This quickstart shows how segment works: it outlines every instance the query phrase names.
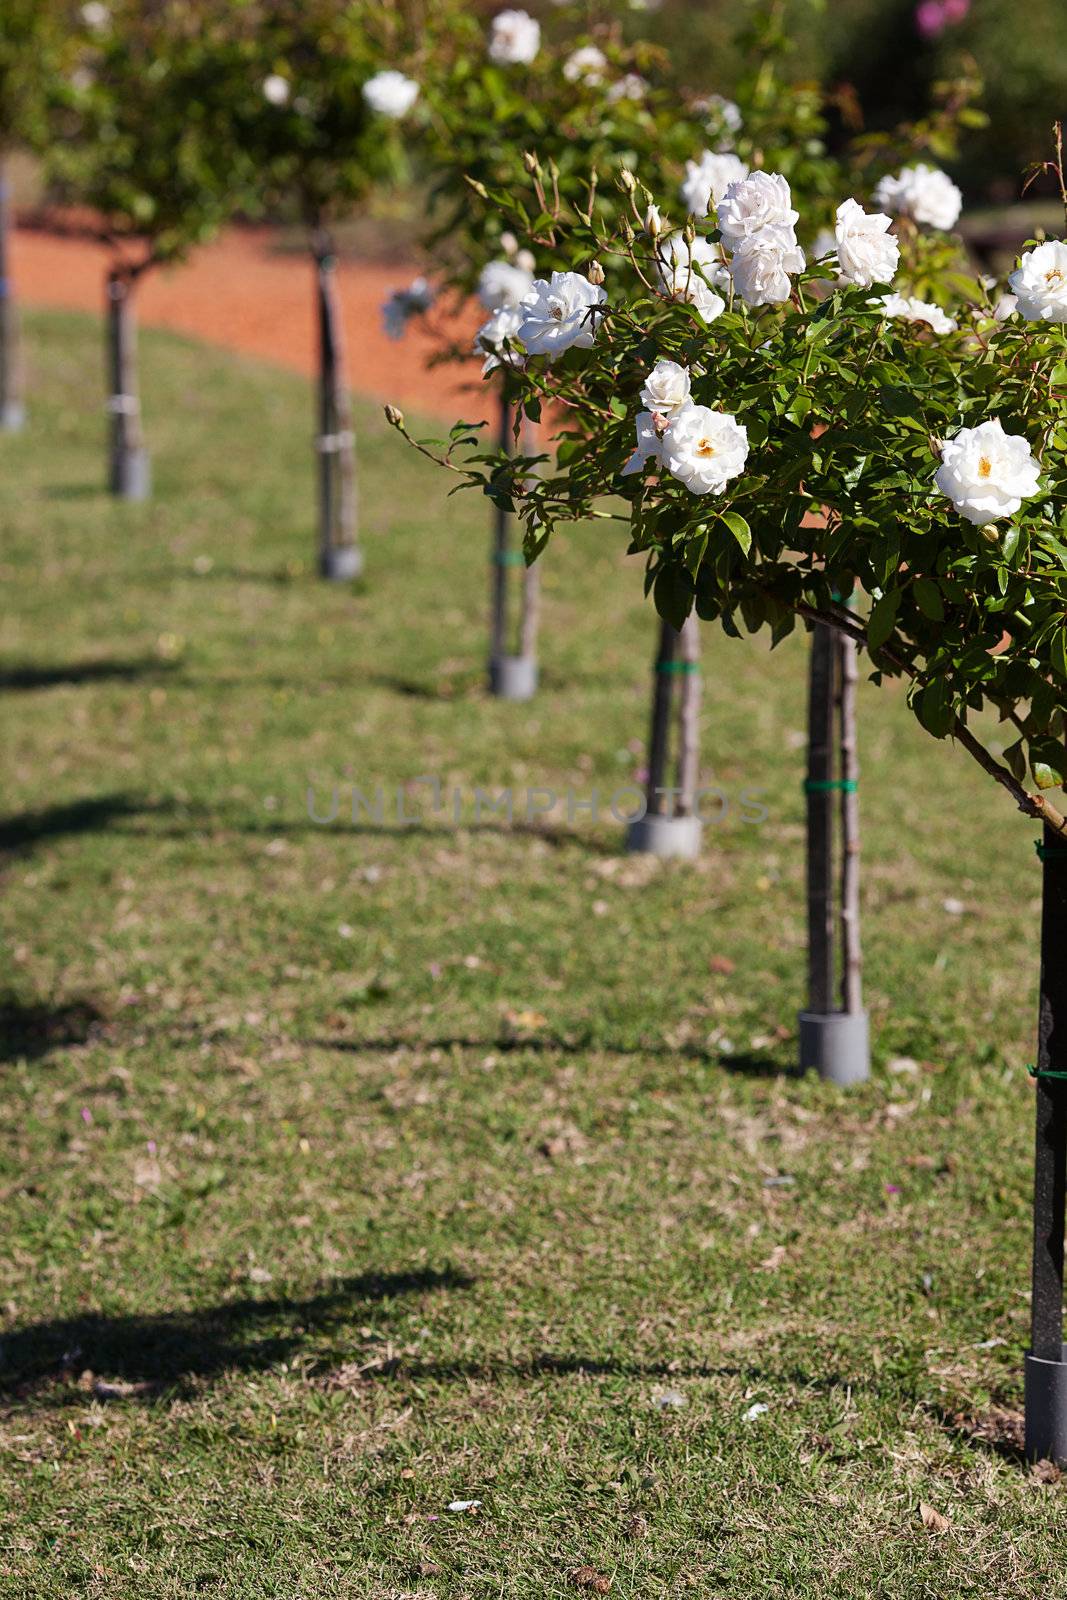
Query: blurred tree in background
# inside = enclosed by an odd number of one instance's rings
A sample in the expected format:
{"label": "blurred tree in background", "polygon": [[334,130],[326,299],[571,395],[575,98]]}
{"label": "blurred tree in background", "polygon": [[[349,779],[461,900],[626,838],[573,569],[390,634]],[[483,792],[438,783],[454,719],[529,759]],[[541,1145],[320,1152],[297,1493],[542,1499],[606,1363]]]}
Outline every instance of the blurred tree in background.
{"label": "blurred tree in background", "polygon": [[0,428],[11,431],[21,427],[24,416],[18,336],[18,321],[8,266],[8,243],[10,224],[9,157],[16,151],[38,149],[47,138],[47,107],[63,65],[69,21],[63,0],[4,0],[0,22]]}
{"label": "blurred tree in background", "polygon": [[109,248],[110,260],[106,281],[110,488],[120,498],[141,499],[149,492],[149,467],[142,433],[133,294],[144,275],[161,264],[177,260],[211,236],[233,214],[237,157],[226,99],[226,8],[216,0],[90,0],[79,9],[79,28],[70,35],[77,65],[55,88],[44,165],[54,195],[81,209],[85,230]]}
{"label": "blurred tree in background", "polygon": [[[934,81],[952,72],[961,53],[972,55],[987,87],[983,102],[990,118],[989,128],[969,140],[965,160],[954,168],[972,203],[1016,197],[1023,169],[1046,152],[1050,123],[1067,112],[1067,54],[1064,0],[1032,0],[1023,8],[1013,0],[813,0],[783,0],[782,23],[792,46],[789,70],[798,78],[815,77],[832,84],[852,86],[867,126],[884,129],[922,112]],[[729,86],[748,65],[745,46],[738,41],[749,11],[749,0],[664,0],[636,11],[634,26],[667,46],[689,82],[729,92]]]}
{"label": "blurred tree in background", "polygon": [[318,390],[319,566],[322,576],[346,580],[360,574],[355,450],[344,341],[335,280],[337,227],[368,203],[374,192],[411,182],[410,148],[421,113],[422,80],[431,69],[437,38],[453,17],[452,0],[394,0],[387,6],[376,0],[230,0],[228,31],[230,85],[226,100],[234,147],[240,152],[242,206],[253,215],[297,218],[304,229],[314,270],[320,365]]}

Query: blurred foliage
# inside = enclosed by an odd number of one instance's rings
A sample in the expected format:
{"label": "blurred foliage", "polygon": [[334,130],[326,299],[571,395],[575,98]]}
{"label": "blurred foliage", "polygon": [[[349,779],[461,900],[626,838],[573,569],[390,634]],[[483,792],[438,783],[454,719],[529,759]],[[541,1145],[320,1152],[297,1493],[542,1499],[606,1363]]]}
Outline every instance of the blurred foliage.
{"label": "blurred foliage", "polygon": [[[936,37],[924,38],[918,29],[916,0],[835,0],[828,6],[790,0],[785,26],[791,44],[790,73],[851,87],[868,127],[887,128],[922,111],[935,81],[958,70],[960,55],[971,55],[986,86],[983,103],[990,117],[989,130],[975,138],[954,170],[972,200],[1001,199],[1018,193],[1022,171],[1046,150],[1050,125],[1067,107],[1067,49],[1064,45],[1064,0],[1032,0],[1022,11],[1013,0],[971,0],[964,20],[946,24]],[[748,10],[747,0],[664,0],[651,16],[636,12],[634,26],[655,36],[685,68],[686,80],[729,92],[729,85],[747,69],[747,52],[737,35]]]}
{"label": "blurred foliage", "polygon": [[82,7],[80,33],[72,35],[74,66],[51,81],[52,129],[45,155],[48,177],[58,198],[92,208],[100,236],[125,254],[128,266],[138,273],[154,262],[179,258],[193,245],[209,237],[231,213],[235,162],[232,125],[224,113],[228,56],[224,11],[215,0],[169,0],[165,6],[142,0],[118,0],[97,17],[89,7]]}
{"label": "blurred foliage", "polygon": [[[228,30],[231,80],[227,104],[245,175],[244,205],[250,210],[292,216],[314,228],[333,225],[378,186],[395,186],[411,178],[406,136],[399,123],[372,110],[364,98],[364,84],[382,69],[404,70],[419,80],[449,6],[428,7],[423,0],[402,0],[385,7],[373,0],[234,0]],[[263,90],[270,79],[285,85],[285,101],[273,104]]]}
{"label": "blurred foliage", "polygon": [[[595,203],[599,217],[617,220],[629,207],[621,180],[634,173],[642,201],[638,227],[650,201],[677,224],[687,210],[686,167],[711,151],[734,153],[748,168],[773,170],[787,178],[801,215],[801,242],[810,250],[846,194],[870,196],[879,177],[917,158],[943,167],[986,118],[975,102],[982,88],[972,72],[934,82],[918,113],[886,132],[866,131],[852,97],[818,81],[796,81],[790,27],[798,14],[818,14],[812,0],[746,0],[736,45],[738,69],[728,77],[677,88],[677,65],[660,45],[645,39],[627,47],[618,26],[633,14],[624,0],[573,0],[547,13],[540,48],[532,61],[501,65],[489,60],[484,16],[472,16],[451,31],[426,90],[430,139],[427,143],[434,275],[467,292],[486,262],[507,253],[501,241],[512,233],[545,270],[559,264],[552,220],[560,204],[581,216]],[[923,239],[911,289],[941,300],[959,256],[951,239]],[[567,77],[570,52],[596,45],[603,59],[595,82]],[[609,281],[630,264],[610,252],[597,262]],[[727,93],[736,125],[727,125],[709,90]],[[634,98],[614,92],[635,73],[640,75],[641,90]]]}
{"label": "blurred foliage", "polygon": [[4,0],[0,15],[0,152],[37,145],[46,136],[48,92],[55,76],[62,68],[64,53],[70,49],[69,8],[60,0]]}

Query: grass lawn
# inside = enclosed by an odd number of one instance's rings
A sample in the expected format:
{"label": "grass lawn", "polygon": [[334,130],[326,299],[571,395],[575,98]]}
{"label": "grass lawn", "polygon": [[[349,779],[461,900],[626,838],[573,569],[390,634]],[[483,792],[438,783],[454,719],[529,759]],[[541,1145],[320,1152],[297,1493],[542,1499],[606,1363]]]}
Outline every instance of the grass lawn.
{"label": "grass lawn", "polygon": [[[802,762],[805,650],[706,637],[705,767],[734,803],[695,867],[625,858],[611,813],[518,826],[473,811],[474,785],[612,793],[642,765],[654,624],[621,531],[583,528],[560,539],[545,562],[544,692],[529,707],[490,702],[483,690],[487,506],[458,497],[366,407],[359,413],[367,580],[355,591],[312,576],[311,402],[300,381],[167,336],[143,337],[144,397],[159,495],[150,507],[115,506],[103,493],[101,350],[89,320],[31,318],[32,427],[0,445],[2,764],[0,1255],[0,1597],[357,1598],[655,1596],[1011,1597],[1064,1595],[1065,1485],[1020,1463],[1021,1364],[1027,1335],[1038,875],[1033,833],[976,767],[920,732],[896,688],[861,693],[867,985],[877,1059],[872,1083],[848,1093],[794,1075],[795,1016],[804,999]],[[307,785],[388,789],[384,822],[316,824],[307,816]],[[410,827],[395,824],[395,790],[426,773],[462,795],[459,827],[409,786]],[[765,790],[766,824],[741,821],[744,788]]]}

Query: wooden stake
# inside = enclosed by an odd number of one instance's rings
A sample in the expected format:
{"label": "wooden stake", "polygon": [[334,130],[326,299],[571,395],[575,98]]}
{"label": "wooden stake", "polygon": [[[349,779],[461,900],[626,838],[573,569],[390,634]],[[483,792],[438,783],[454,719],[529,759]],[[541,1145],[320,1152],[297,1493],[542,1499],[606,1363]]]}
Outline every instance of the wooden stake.
{"label": "wooden stake", "polygon": [[[541,584],[541,557],[531,566],[524,566],[522,577],[522,605],[520,627],[519,652],[521,656],[531,659],[536,658],[540,616]],[[522,447],[524,455],[531,456],[536,453],[536,426],[528,419],[524,419],[522,430]]]}
{"label": "wooden stake", "polygon": [[649,815],[665,815],[667,811],[666,780],[669,755],[670,728],[673,697],[673,668],[679,653],[680,635],[666,620],[661,619],[654,671],[652,711],[648,751],[647,810]]}
{"label": "wooden stake", "polygon": [[355,551],[358,540],[358,520],[354,433],[346,370],[343,328],[336,292],[335,260],[331,238],[320,227],[312,233],[312,251],[315,267],[319,336],[319,436],[317,442],[319,461],[319,526],[320,566],[324,571],[337,551]]}
{"label": "wooden stake", "polygon": [[842,969],[841,986],[841,1007],[846,1013],[862,1012],[862,955],[860,921],[860,841],[858,783],[859,774],[856,714],[858,667],[855,642],[842,633],[836,633],[835,644],[838,661],[840,775],[842,782],[840,798],[841,854],[840,911]]}
{"label": "wooden stake", "polygon": [[128,272],[119,267],[110,269],[106,281],[110,456],[111,491],[122,494],[128,481],[131,459],[143,450],[143,438],[137,376],[137,337],[133,295],[134,281]]}
{"label": "wooden stake", "polygon": [[[510,556],[510,516],[506,509],[496,505],[494,518],[490,581],[490,654],[493,659],[508,655],[508,567]],[[513,427],[512,410],[506,391],[502,386],[500,393],[498,440],[500,449],[510,455],[513,448],[512,431]]]}
{"label": "wooden stake", "polygon": [[692,816],[699,783],[699,766],[700,756],[699,723],[701,695],[701,678],[698,669],[700,652],[699,621],[695,613],[690,613],[679,635],[680,646],[679,657],[689,670],[683,672],[679,689],[677,783],[678,793],[673,814],[680,816]]}
{"label": "wooden stake", "polygon": [[1043,842],[1044,856],[1038,1032],[1031,1340],[1031,1354],[1043,1360],[1059,1362],[1063,1359],[1063,1302],[1065,1195],[1067,1179],[1067,1078],[1041,1076],[1048,1072],[1067,1073],[1067,963],[1063,957],[1067,944],[1067,843],[1046,824]]}
{"label": "wooden stake", "polygon": [[819,623],[812,631],[809,686],[809,731],[806,806],[807,812],[808,1012],[824,1015],[834,1010],[835,972],[834,946],[833,865],[833,791],[827,787],[833,780],[834,701],[836,655],[832,630]]}

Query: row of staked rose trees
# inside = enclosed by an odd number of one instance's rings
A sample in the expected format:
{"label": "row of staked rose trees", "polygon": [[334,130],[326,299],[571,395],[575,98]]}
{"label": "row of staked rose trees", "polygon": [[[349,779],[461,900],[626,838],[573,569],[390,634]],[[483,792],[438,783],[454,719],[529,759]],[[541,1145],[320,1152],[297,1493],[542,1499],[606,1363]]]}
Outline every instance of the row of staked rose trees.
{"label": "row of staked rose trees", "polygon": [[[532,231],[558,262],[522,302],[510,373],[520,414],[558,414],[554,451],[536,463],[486,451],[476,432],[460,423],[441,462],[478,491],[506,492],[524,523],[526,555],[537,558],[560,523],[596,516],[623,521],[631,550],[647,557],[647,584],[661,617],[679,631],[694,613],[733,634],[766,631],[777,644],[802,622],[843,638],[868,656],[873,682],[902,677],[914,715],[933,737],[954,741],[1041,831],[1043,875],[1031,1350],[1026,1357],[1027,1454],[1067,1461],[1067,1353],[1063,1341],[1064,1208],[1067,1162],[1067,822],[1049,794],[1067,775],[1067,243],[1049,242],[1027,250],[1000,305],[976,282],[955,307],[956,330],[933,333],[929,315],[900,314],[892,288],[901,250],[886,217],[842,196],[833,241],[808,262],[797,243],[798,214],[785,176],[762,170],[730,184],[707,220],[675,231],[655,208],[609,221],[598,208],[550,203]],[[663,281],[679,247],[722,307],[709,328]],[[984,741],[978,717],[991,708],[1014,734],[1002,757]],[[529,215],[524,194],[503,198],[512,215]],[[905,175],[881,191],[887,201],[915,182]],[[1055,169],[1067,209],[1060,147]],[[620,268],[606,292],[606,263]]]}
{"label": "row of staked rose trees", "polygon": [[[512,374],[528,353],[550,353],[555,332],[518,337],[539,259],[546,269],[555,259],[550,210],[564,204],[587,212],[595,201],[602,226],[629,221],[656,231],[655,286],[689,308],[694,325],[711,327],[725,309],[729,272],[712,242],[664,225],[651,196],[676,216],[704,219],[731,183],[769,165],[787,178],[803,212],[801,237],[815,255],[834,224],[835,197],[853,184],[873,188],[892,210],[904,257],[892,311],[941,333],[955,326],[936,303],[915,296],[945,290],[961,259],[947,232],[959,215],[960,192],[929,160],[952,154],[960,126],[981,119],[969,104],[975,86],[965,79],[946,85],[928,117],[887,136],[854,140],[835,156],[827,148],[828,90],[790,84],[782,68],[787,46],[780,5],[753,8],[745,41],[752,68],[732,89],[737,99],[681,94],[667,80],[668,64],[652,46],[626,49],[608,15],[591,31],[546,38],[528,14],[509,10],[495,19],[477,71],[478,40],[456,39],[457,59],[428,90],[437,196],[444,207],[434,278],[460,297],[474,289],[488,315],[474,342],[498,393],[500,448],[513,449],[535,470],[535,403],[528,402],[516,427]],[[869,1054],[860,978],[858,821],[854,672],[848,641],[817,629],[812,648],[808,806],[809,1003],[802,1036],[805,1064],[846,1080],[867,1075]],[[663,617],[654,658],[645,809],[627,830],[629,848],[665,855],[695,855],[700,848],[699,637],[695,615],[679,628]],[[539,565],[524,566],[519,654],[508,651],[505,611],[510,572],[523,561],[510,542],[511,497],[508,476],[486,482],[493,501],[489,681],[492,692],[526,699],[537,681],[532,652]],[[428,298],[424,279],[387,306],[388,323],[399,331]],[[596,265],[607,298],[630,269],[625,257],[607,255]],[[583,417],[574,415],[559,459],[582,448]],[[513,201],[520,184],[532,188],[530,203]],[[646,405],[656,411],[656,380],[650,379]],[[662,402],[669,409],[670,377]]]}
{"label": "row of staked rose trees", "polygon": [[[333,229],[379,185],[393,185],[408,172],[402,124],[418,97],[418,83],[397,68],[401,62],[417,73],[434,52],[437,28],[449,25],[450,0],[435,7],[428,27],[421,0],[398,0],[387,8],[368,0],[89,0],[79,8],[60,0],[13,0],[0,17],[0,155],[16,145],[39,151],[51,193],[78,208],[87,229],[109,252],[106,286],[110,488],[120,498],[144,499],[150,491],[150,469],[142,424],[136,347],[135,290],[149,272],[182,259],[233,216],[288,213],[305,227],[313,262],[321,360],[316,448],[319,464],[319,562],[326,576],[349,577],[359,570],[353,441],[341,335],[333,284]],[[15,369],[12,318],[0,316],[0,376]],[[3,391],[8,417],[18,413],[10,386]],[[0,203],[0,257],[6,236]]]}

